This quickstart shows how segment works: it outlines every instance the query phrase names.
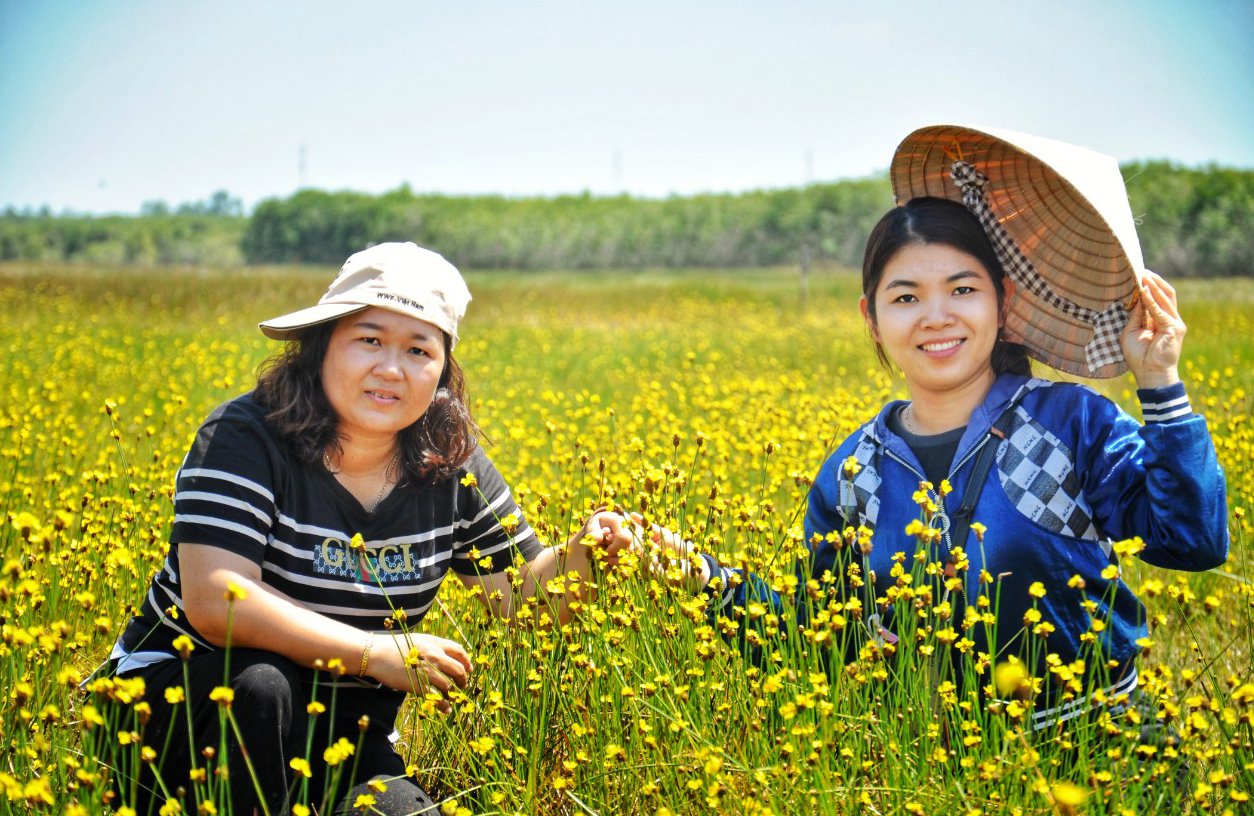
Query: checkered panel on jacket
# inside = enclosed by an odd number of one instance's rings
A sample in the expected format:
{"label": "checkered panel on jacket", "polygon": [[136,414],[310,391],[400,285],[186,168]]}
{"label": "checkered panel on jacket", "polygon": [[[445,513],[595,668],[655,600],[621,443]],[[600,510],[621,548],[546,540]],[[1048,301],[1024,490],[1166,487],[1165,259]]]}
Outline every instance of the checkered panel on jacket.
{"label": "checkered panel on jacket", "polygon": [[851,479],[842,472],[840,483],[840,505],[845,514],[847,524],[861,524],[875,530],[880,502],[877,496],[882,480],[879,470],[878,446],[869,434],[864,433],[853,455],[860,466],[859,472]]}
{"label": "checkered panel on jacket", "polygon": [[1018,407],[1006,439],[1000,443],[997,458],[999,478],[1006,494],[1021,513],[1050,532],[1096,541],[1100,536],[1093,522],[1091,509],[1085,500],[1074,466],[1074,455],[1059,439],[1030,417],[1022,407]]}

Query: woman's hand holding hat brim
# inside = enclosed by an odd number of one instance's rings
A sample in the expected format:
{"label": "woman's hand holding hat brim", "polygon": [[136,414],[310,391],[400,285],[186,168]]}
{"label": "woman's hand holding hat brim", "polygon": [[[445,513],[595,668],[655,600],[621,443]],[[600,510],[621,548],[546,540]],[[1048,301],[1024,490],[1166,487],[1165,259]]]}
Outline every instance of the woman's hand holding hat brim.
{"label": "woman's hand holding hat brim", "polygon": [[1176,291],[1165,279],[1147,269],[1141,278],[1139,297],[1120,339],[1124,356],[1140,388],[1159,388],[1179,383],[1178,365],[1187,328],[1179,313]]}

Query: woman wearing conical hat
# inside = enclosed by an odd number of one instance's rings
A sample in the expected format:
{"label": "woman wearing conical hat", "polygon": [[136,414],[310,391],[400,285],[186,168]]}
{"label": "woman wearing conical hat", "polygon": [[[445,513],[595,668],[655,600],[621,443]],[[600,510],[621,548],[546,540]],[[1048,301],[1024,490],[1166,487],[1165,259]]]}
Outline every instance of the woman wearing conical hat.
{"label": "woman wearing conical hat", "polygon": [[[800,584],[816,579],[832,593],[820,598],[851,601],[863,624],[850,649],[872,643],[888,650],[915,611],[899,601],[929,587],[931,604],[945,604],[956,635],[971,638],[989,662],[1016,659],[1042,682],[1030,722],[1037,728],[1081,715],[1096,698],[1124,702],[1137,685],[1136,657],[1147,637],[1145,609],[1119,572],[1120,558],[1133,554],[1156,566],[1197,572],[1223,564],[1229,551],[1224,481],[1204,418],[1193,411],[1177,369],[1186,332],[1171,285],[1143,267],[1122,180],[1113,159],[1057,142],[1001,131],[941,125],[913,132],[897,149],[891,173],[899,202],[870,234],[864,260],[860,309],[881,361],[902,373],[909,399],[891,402],[843,442],[820,469],[811,490],[804,530],[811,557],[799,567]],[[779,600],[760,578],[724,567],[706,554],[694,581],[713,596],[714,614],[742,620],[732,609],[755,599]],[[1029,357],[1065,372],[1100,378],[1132,371],[1144,423],[1086,386],[1033,377]],[[668,549],[686,551],[690,546],[659,529],[653,537]],[[907,594],[901,577],[930,563]]]}

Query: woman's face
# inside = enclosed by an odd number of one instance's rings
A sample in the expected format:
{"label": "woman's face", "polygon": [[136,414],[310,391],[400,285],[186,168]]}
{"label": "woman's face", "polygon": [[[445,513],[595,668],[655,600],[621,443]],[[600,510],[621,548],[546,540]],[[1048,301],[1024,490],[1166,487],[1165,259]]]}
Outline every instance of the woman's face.
{"label": "woman's face", "polygon": [[361,443],[373,438],[389,439],[422,417],[431,404],[445,365],[446,353],[442,330],[427,322],[378,308],[372,308],[340,318],[332,332],[321,370],[323,389],[338,418],[340,439]]}
{"label": "woman's face", "polygon": [[[881,344],[888,358],[902,370],[913,397],[925,392],[940,394],[967,388],[987,390],[995,377],[990,358],[1003,321],[996,290],[990,273],[975,257],[947,245],[918,243],[905,245],[889,260],[874,294],[874,317],[865,296],[859,305],[873,337]],[[1012,294],[1012,283],[1006,279],[1006,299]]]}

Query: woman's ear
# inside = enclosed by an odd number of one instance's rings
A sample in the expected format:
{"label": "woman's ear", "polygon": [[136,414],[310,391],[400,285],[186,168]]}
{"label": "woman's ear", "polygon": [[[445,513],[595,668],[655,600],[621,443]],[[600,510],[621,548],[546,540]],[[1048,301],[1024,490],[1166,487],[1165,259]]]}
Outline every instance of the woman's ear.
{"label": "woman's ear", "polygon": [[999,318],[999,328],[1004,328],[1010,305],[1016,291],[1015,281],[1007,275],[1003,277],[1003,294]]}
{"label": "woman's ear", "polygon": [[874,316],[871,312],[868,299],[865,295],[860,298],[859,305],[859,309],[867,326],[869,332],[873,340],[878,343],[881,341]]}

